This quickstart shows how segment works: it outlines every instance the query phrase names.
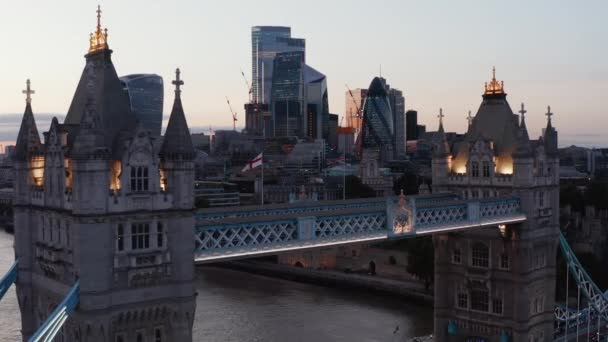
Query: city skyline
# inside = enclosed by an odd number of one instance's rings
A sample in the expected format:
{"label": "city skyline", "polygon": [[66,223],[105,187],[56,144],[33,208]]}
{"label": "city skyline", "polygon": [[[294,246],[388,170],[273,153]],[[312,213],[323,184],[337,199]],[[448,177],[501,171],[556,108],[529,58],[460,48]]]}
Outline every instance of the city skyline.
{"label": "city skyline", "polygon": [[[555,114],[554,120],[561,129],[561,145],[603,146],[608,143],[601,135],[601,128],[606,122],[600,98],[608,88],[608,66],[595,56],[605,55],[606,48],[595,43],[606,33],[599,16],[607,6],[599,1],[584,7],[547,7],[548,1],[541,4],[466,4],[459,8],[445,4],[438,11],[429,5],[388,1],[379,4],[385,9],[372,18],[362,5],[340,6],[341,2],[325,4],[326,12],[318,11],[320,3],[312,1],[294,11],[294,3],[283,4],[273,1],[264,1],[258,5],[243,2],[235,9],[221,4],[211,7],[187,1],[181,2],[179,8],[166,4],[149,4],[140,0],[124,4],[115,1],[102,1],[102,25],[109,30],[109,46],[115,51],[116,67],[119,74],[146,72],[169,77],[177,65],[184,71],[184,98],[189,122],[195,127],[231,127],[231,117],[225,102],[225,96],[238,105],[239,127],[244,127],[245,117],[240,105],[247,101],[248,93],[239,70],[251,70],[251,27],[258,25],[280,25],[292,27],[292,36],[306,39],[308,61],[328,76],[330,113],[344,114],[345,82],[352,88],[366,87],[382,66],[382,76],[405,93],[407,109],[417,109],[421,123],[429,130],[436,130],[438,108],[444,108],[446,131],[464,131],[468,110],[476,112],[484,83],[490,79],[492,66],[496,65],[498,79],[503,81],[513,107],[524,101],[529,111],[527,118],[530,131],[537,134],[545,123],[546,106],[551,105]],[[8,52],[0,70],[5,78],[0,87],[5,96],[0,111],[3,115],[23,112],[22,90],[26,78],[30,78],[36,93],[33,106],[35,113],[66,113],[79,76],[77,70],[84,65],[88,33],[94,30],[96,2],[65,1],[60,7],[41,2],[33,7],[18,2],[0,15],[0,23],[20,29],[3,38],[7,45],[17,47]],[[340,7],[345,16],[366,25],[353,25],[338,17],[333,25],[329,15],[334,7]],[[27,12],[30,19],[26,26],[14,21]],[[166,126],[170,103],[165,103],[164,113]],[[325,20],[307,20],[313,12]],[[55,25],[69,19],[71,25]],[[53,39],[42,39],[42,31]],[[169,98],[171,89],[165,89],[165,96]],[[586,126],[589,121],[596,123],[593,127]],[[569,25],[561,25],[567,18]]]}

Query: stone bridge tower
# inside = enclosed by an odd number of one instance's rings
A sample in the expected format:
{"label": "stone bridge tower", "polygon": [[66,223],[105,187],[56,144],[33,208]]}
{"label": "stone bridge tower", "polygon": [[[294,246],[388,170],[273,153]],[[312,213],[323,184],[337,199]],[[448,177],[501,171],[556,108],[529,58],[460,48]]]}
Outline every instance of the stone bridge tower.
{"label": "stone bridge tower", "polygon": [[75,312],[68,320],[56,340],[92,342],[163,341],[191,341],[195,308],[193,240],[193,148],[181,101],[180,76],[177,70],[175,101],[163,142],[139,125],[130,109],[129,100],[116,74],[107,40],[107,31],[101,29],[99,10],[97,30],[90,38],[90,48],[86,56],[86,64],[64,123],[54,118],[48,131],[44,133],[44,144],[40,141],[31,105],[29,83],[27,103],[16,146],[15,254],[19,261],[17,291],[22,317],[22,333],[25,341],[40,326],[76,281],[80,280],[80,300]]}
{"label": "stone bridge tower", "polygon": [[555,262],[558,245],[559,199],[559,163],[557,147],[557,131],[552,127],[550,107],[547,114],[548,121],[541,137],[536,140],[529,139],[525,121],[526,112],[522,103],[519,117],[513,113],[506,99],[503,83],[494,78],[486,84],[482,102],[475,117],[469,117],[468,131],[461,140],[448,142],[440,122],[440,140],[433,157],[433,192],[449,191],[458,194],[463,198],[486,198],[515,195],[520,197],[523,211],[528,216],[525,223],[453,233],[435,236],[435,337],[439,341],[548,341],[553,339],[555,282],[556,273]]}

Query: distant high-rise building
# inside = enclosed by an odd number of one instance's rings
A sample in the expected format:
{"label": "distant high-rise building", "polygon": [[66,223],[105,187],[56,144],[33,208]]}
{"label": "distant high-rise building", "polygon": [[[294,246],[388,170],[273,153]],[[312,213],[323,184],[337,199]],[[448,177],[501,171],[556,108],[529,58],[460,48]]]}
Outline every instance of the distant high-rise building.
{"label": "distant high-rise building", "polygon": [[358,137],[360,146],[364,149],[376,149],[380,151],[380,158],[384,161],[394,158],[394,126],[393,112],[391,108],[389,96],[386,89],[385,84],[381,78],[377,77],[371,82],[363,108],[362,128]]}
{"label": "distant high-rise building", "polygon": [[130,101],[131,110],[135,115],[136,118],[146,130],[149,130],[154,136],[160,136],[161,132],[164,91],[163,80],[161,76],[154,74],[135,74],[119,77],[124,89],[128,92]]}
{"label": "distant high-rise building", "polygon": [[358,133],[361,128],[361,117],[360,117],[358,111],[362,112],[365,99],[367,93],[367,89],[362,89],[358,88],[352,90],[352,97],[348,90],[346,91],[345,96],[345,106],[346,126],[354,128]]}
{"label": "distant high-rise building", "polygon": [[327,81],[326,76],[308,65],[304,65],[305,94],[307,106],[307,119],[305,122],[306,137],[316,139],[323,138],[329,140],[329,129],[328,120],[329,111],[328,98]]}
{"label": "distant high-rise building", "polygon": [[408,110],[406,113],[406,137],[407,141],[412,141],[417,140],[418,136],[418,130],[417,111],[413,110]]}
{"label": "distant high-rise building", "polygon": [[279,53],[286,52],[302,52],[302,58],[304,58],[305,46],[305,39],[291,38],[291,27],[267,26],[254,26],[252,30],[252,98],[253,102],[262,103],[270,103],[272,91],[272,82],[274,69],[273,64],[275,56]]}
{"label": "distant high-rise building", "polygon": [[300,51],[278,53],[274,59],[273,68],[271,103],[274,125],[274,136],[303,136],[303,113],[306,106],[304,80],[304,52]]}
{"label": "distant high-rise building", "polygon": [[394,128],[393,137],[395,149],[394,154],[394,158],[398,159],[402,159],[406,157],[406,145],[405,108],[405,100],[402,91],[391,87],[385,83],[393,115],[393,124]]}

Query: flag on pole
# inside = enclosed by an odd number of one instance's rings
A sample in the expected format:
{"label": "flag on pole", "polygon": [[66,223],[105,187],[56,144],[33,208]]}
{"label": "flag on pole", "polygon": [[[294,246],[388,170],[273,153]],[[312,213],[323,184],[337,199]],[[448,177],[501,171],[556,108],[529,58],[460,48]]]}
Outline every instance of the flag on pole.
{"label": "flag on pole", "polygon": [[259,155],[252,160],[247,164],[244,167],[241,172],[246,172],[251,170],[263,164],[263,153],[260,153]]}

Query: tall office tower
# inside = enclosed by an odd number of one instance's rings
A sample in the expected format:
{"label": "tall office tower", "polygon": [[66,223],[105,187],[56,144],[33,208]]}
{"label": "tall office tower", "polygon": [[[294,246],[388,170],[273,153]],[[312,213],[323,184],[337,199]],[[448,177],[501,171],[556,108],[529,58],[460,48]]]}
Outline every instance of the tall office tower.
{"label": "tall office tower", "polygon": [[265,103],[269,104],[271,102],[273,71],[273,62],[276,54],[283,52],[302,52],[304,59],[305,45],[305,39],[291,38],[291,27],[265,26],[254,26],[251,31],[252,45],[252,101],[256,103]]}
{"label": "tall office tower", "polygon": [[346,126],[354,128],[358,133],[361,129],[361,125],[362,115],[363,107],[365,99],[367,95],[367,89],[362,89],[359,88],[351,90],[352,94],[347,90],[345,93],[345,106]]}
{"label": "tall office tower", "polygon": [[[438,341],[550,341],[554,338],[556,259],[559,229],[559,158],[557,148],[557,131],[552,127],[550,110],[546,114],[549,118],[542,137],[533,140],[529,138],[525,122],[523,103],[520,117],[513,113],[507,101],[503,85],[494,78],[486,85],[482,102],[462,141],[452,146],[448,145],[441,122],[439,130],[443,139],[434,152],[432,163],[433,192],[447,191],[459,194],[464,198],[486,198],[515,195],[521,199],[520,207],[527,217],[526,222],[502,225],[495,229],[476,229],[433,236],[435,248],[435,320],[434,337]],[[469,214],[483,216],[490,211],[500,211],[506,209],[489,205],[469,210]]]}
{"label": "tall office tower", "polygon": [[372,149],[378,151],[381,162],[385,162],[394,158],[394,128],[393,126],[394,120],[389,98],[385,85],[381,78],[377,77],[372,80],[368,90],[363,109],[362,127],[361,132],[357,138],[358,144],[363,150]]}
{"label": "tall office tower", "polygon": [[418,139],[418,130],[417,111],[413,110],[408,110],[406,113],[406,140],[409,141],[414,141]]}
{"label": "tall office tower", "polygon": [[326,76],[308,65],[304,65],[304,76],[306,100],[306,106],[307,110],[304,130],[306,138],[319,139],[323,138],[327,140],[329,133],[328,117],[329,113],[328,96],[327,81]]}
{"label": "tall office tower", "polygon": [[397,159],[404,159],[406,156],[406,137],[405,114],[405,100],[402,91],[391,87],[387,84],[386,86],[392,111],[393,111],[393,120],[394,132],[393,137],[395,149],[394,158]]}
{"label": "tall office tower", "polygon": [[[28,89],[24,116],[18,136],[15,157],[15,254],[18,259],[17,297],[21,310],[23,340],[27,340],[65,297],[67,290],[79,282],[78,306],[58,333],[57,341],[121,342],[132,341],[164,341],[191,342],[195,308],[194,268],[192,235],[194,200],[193,186],[194,176],[194,151],[180,96],[182,83],[177,72],[174,104],[162,144],[157,143],[157,138],[137,124],[130,107],[129,99],[116,73],[107,40],[107,31],[101,29],[99,9],[97,31],[91,37],[85,66],[63,125],[54,117],[42,143],[38,134]],[[58,320],[67,318],[64,313],[54,317]]]}
{"label": "tall office tower", "polygon": [[119,78],[129,95],[131,111],[135,114],[136,119],[140,122],[144,129],[148,130],[155,136],[160,136],[161,132],[164,93],[163,80],[161,76],[154,74],[134,74],[121,77]]}
{"label": "tall office tower", "polygon": [[306,107],[304,71],[304,52],[300,51],[293,52],[278,53],[274,59],[273,68],[271,103],[274,125],[274,136],[303,136],[303,114]]}

